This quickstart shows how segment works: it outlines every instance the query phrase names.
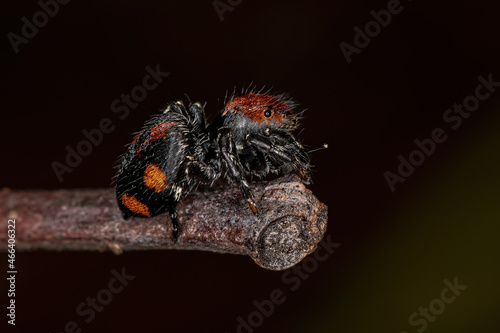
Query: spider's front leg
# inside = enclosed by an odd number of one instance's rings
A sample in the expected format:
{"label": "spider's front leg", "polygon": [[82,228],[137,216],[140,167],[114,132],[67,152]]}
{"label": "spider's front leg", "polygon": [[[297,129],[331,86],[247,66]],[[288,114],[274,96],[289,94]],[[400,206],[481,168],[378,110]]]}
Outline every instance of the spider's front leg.
{"label": "spider's front leg", "polygon": [[264,135],[251,135],[247,137],[247,143],[256,149],[273,157],[273,159],[279,166],[273,165],[279,168],[284,172],[294,171],[307,184],[310,180],[310,160],[308,154],[302,146],[290,133],[273,130],[266,130]]}
{"label": "spider's front leg", "polygon": [[219,129],[217,138],[222,156],[223,161],[225,161],[230,179],[234,182],[239,185],[242,192],[245,197],[252,212],[256,215],[258,214],[258,208],[253,198],[253,195],[244,177],[243,169],[239,160],[236,150],[235,144],[229,129],[225,127]]}

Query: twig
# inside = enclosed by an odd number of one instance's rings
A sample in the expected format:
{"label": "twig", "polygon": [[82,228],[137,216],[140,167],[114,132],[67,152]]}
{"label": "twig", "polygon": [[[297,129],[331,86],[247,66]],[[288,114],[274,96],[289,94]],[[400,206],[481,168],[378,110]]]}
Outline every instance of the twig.
{"label": "twig", "polygon": [[[207,192],[197,192],[185,198],[178,206],[180,229],[178,243],[172,241],[172,226],[167,213],[152,218],[123,220],[118,209],[113,189],[89,189],[42,191],[21,191],[6,189],[0,191],[0,216],[16,218],[16,250],[36,250],[94,250],[101,251],[110,250],[117,254],[125,251],[151,249],[191,249],[228,253],[250,255],[257,264],[267,269],[280,270],[293,266],[314,250],[326,231],[327,207],[316,199],[296,176],[290,175],[268,182],[256,182],[251,185],[260,210],[259,218],[253,215],[237,187],[231,186]],[[7,240],[7,222],[0,225],[0,244],[5,251]]]}

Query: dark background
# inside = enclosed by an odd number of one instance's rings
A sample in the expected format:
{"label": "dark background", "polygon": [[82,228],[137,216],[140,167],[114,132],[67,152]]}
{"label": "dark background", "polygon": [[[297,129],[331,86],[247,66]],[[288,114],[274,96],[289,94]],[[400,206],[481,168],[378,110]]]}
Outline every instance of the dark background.
{"label": "dark background", "polygon": [[[128,331],[236,332],[238,315],[246,319],[256,308],[251,302],[267,300],[273,289],[283,290],[286,299],[254,332],[415,332],[423,326],[409,326],[409,315],[440,297],[444,278],[468,286],[427,328],[427,332],[496,332],[500,327],[497,319],[500,301],[499,274],[500,201],[498,172],[500,135],[500,92],[491,95],[456,131],[442,121],[443,112],[474,92],[480,75],[500,81],[500,54],[498,9],[488,2],[460,1],[402,1],[403,10],[348,64],[338,45],[343,41],[353,45],[354,26],[362,27],[373,18],[369,11],[386,9],[388,1],[245,1],[225,13],[222,22],[211,1],[73,1],[60,7],[58,13],[16,54],[6,36],[10,31],[21,35],[22,17],[31,18],[40,8],[36,1],[12,1],[2,5],[0,24],[3,39],[0,70],[1,146],[0,186],[16,189],[49,189],[111,186],[115,163],[134,133],[169,101],[188,98],[207,103],[206,112],[212,118],[222,106],[226,92],[253,84],[287,92],[307,110],[299,137],[311,150],[327,142],[330,148],[312,154],[314,184],[309,187],[329,208],[328,236],[341,246],[304,279],[295,292],[282,279],[284,273],[263,270],[246,257],[196,252],[167,251],[126,253],[118,257],[109,253],[17,253],[17,331],[62,332],[67,321],[76,321],[84,332]],[[399,154],[407,157],[415,148],[413,140],[427,138],[438,126],[444,129],[449,138],[392,193],[383,176],[385,171],[397,172]],[[64,162],[67,145],[74,147],[83,139],[82,130],[96,128],[102,118],[110,118],[117,127],[60,183],[50,165],[54,161]],[[122,270],[137,277],[88,325],[75,312],[77,305],[107,286],[113,269]],[[142,82],[147,65],[171,73],[124,121],[111,111],[110,103]]]}

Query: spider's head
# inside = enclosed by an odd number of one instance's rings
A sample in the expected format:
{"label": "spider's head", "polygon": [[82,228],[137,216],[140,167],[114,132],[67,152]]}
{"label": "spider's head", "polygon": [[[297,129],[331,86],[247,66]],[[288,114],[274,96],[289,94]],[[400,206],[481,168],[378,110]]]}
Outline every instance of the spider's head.
{"label": "spider's head", "polygon": [[255,129],[259,129],[272,128],[290,131],[298,127],[298,122],[299,116],[293,112],[294,105],[293,101],[284,99],[279,97],[265,94],[249,93],[245,95],[232,98],[226,105],[222,115],[229,120],[228,123],[235,125],[235,123],[239,125],[238,127],[249,126]]}

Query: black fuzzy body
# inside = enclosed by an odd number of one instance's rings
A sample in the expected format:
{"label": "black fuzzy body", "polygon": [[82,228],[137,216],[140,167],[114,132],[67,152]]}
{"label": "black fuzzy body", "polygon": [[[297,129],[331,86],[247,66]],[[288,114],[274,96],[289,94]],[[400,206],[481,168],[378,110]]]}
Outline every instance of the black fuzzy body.
{"label": "black fuzzy body", "polygon": [[168,211],[174,224],[174,239],[178,234],[178,224],[175,209],[179,201],[199,185],[212,183],[223,174],[231,183],[240,187],[253,213],[257,215],[258,211],[245,176],[265,177],[268,173],[284,173],[297,172],[307,183],[309,179],[309,157],[307,153],[290,132],[296,125],[297,121],[289,110],[284,110],[290,106],[273,96],[249,94],[231,100],[207,127],[203,107],[197,102],[186,107],[180,102],[170,103],[165,110],[148,121],[141,132],[128,147],[118,171],[116,186],[117,201],[124,217],[150,217]]}

